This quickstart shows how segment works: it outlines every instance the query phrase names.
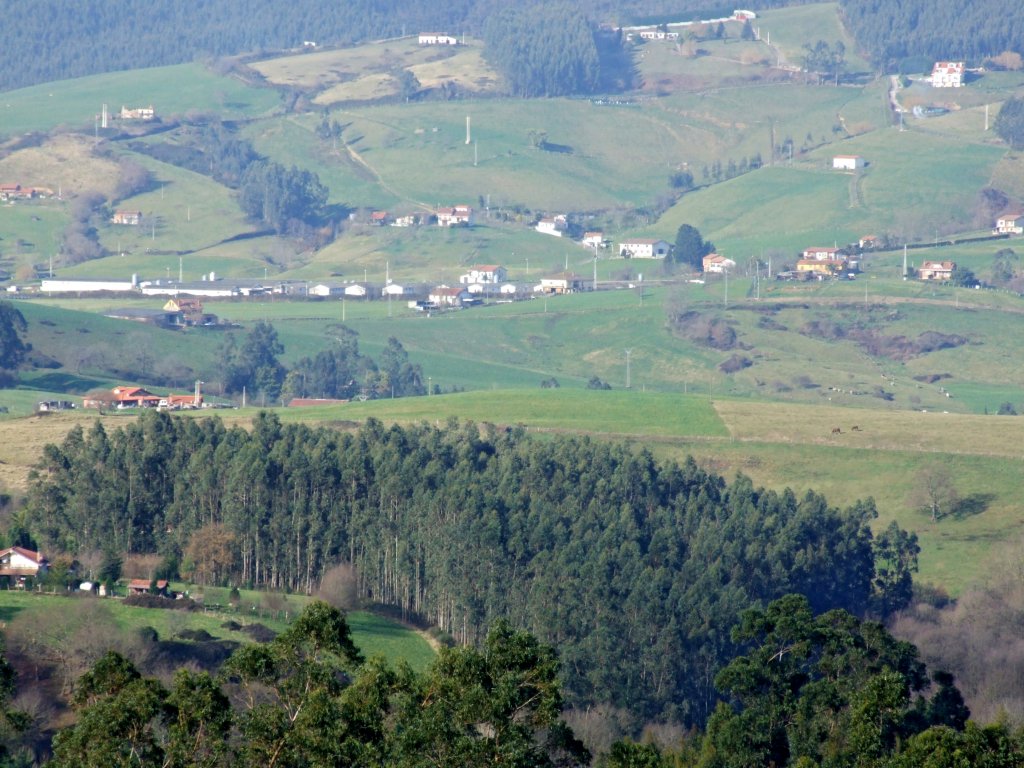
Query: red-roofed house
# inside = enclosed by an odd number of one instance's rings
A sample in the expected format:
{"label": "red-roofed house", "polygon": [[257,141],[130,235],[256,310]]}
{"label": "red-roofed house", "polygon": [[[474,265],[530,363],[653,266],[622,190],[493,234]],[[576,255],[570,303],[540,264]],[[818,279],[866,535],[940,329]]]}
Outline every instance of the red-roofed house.
{"label": "red-roofed house", "polygon": [[442,207],[437,210],[437,222],[438,226],[447,227],[460,226],[471,226],[473,223],[473,210],[471,206],[465,205],[458,205],[451,207]]}
{"label": "red-roofed house", "polygon": [[931,79],[931,83],[933,87],[953,87],[958,88],[963,85],[964,68],[965,64],[961,61],[956,62],[950,61],[941,61],[934,64]]}
{"label": "red-roofed house", "polygon": [[146,407],[156,407],[160,404],[161,397],[154,394],[140,387],[133,387],[120,386],[113,388],[114,402],[117,408]]}
{"label": "red-roofed house", "polygon": [[736,264],[733,260],[727,258],[716,253],[712,253],[704,257],[702,261],[703,271],[706,273],[723,273],[735,268]]}
{"label": "red-roofed house", "polygon": [[373,225],[382,226],[389,224],[392,219],[387,211],[375,211],[371,213],[370,220]]}
{"label": "red-roofed house", "polygon": [[1001,214],[996,223],[996,232],[1003,234],[1024,234],[1024,214],[1016,212]]}
{"label": "red-roofed house", "polygon": [[947,281],[952,279],[952,273],[956,266],[954,261],[923,261],[918,271],[918,277],[922,280],[930,280]]}
{"label": "red-roofed house", "polygon": [[142,221],[142,211],[118,210],[114,214],[111,221],[115,224],[134,226],[140,225]]}
{"label": "red-roofed house", "polygon": [[0,184],[0,200],[10,200],[19,196],[21,189],[20,184],[14,183],[9,183],[5,184]]}
{"label": "red-roofed house", "polygon": [[[150,592],[150,588],[153,582],[146,579],[131,579],[128,583],[127,588],[130,595],[135,595],[146,594]],[[168,596],[168,580],[157,580],[155,583],[155,594],[163,596]]]}
{"label": "red-roofed house", "polygon": [[585,232],[582,239],[582,244],[587,247],[598,248],[605,247],[605,241],[603,231],[591,231],[589,232]]}
{"label": "red-roofed house", "polygon": [[41,553],[20,547],[15,546],[0,550],[0,576],[5,576],[16,582],[20,586],[24,586],[25,579],[34,578],[47,572],[48,562]]}

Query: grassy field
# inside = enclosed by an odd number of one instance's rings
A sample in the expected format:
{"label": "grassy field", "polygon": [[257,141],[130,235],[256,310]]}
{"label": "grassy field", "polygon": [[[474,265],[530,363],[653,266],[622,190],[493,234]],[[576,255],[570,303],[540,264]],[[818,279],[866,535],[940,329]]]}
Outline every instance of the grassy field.
{"label": "grassy field", "polygon": [[[957,592],[982,575],[993,547],[1024,533],[1017,492],[1020,463],[1024,457],[1024,418],[893,409],[866,405],[853,409],[833,404],[790,404],[730,398],[704,392],[685,395],[618,389],[608,392],[561,388],[557,390],[498,390],[277,411],[283,420],[349,427],[372,416],[389,422],[445,424],[451,418],[501,425],[521,424],[541,437],[552,432],[584,433],[607,439],[621,439],[650,449],[663,458],[681,460],[691,454],[706,468],[729,477],[740,471],[769,488],[822,491],[832,504],[845,505],[871,495],[878,505],[880,528],[895,520],[918,534],[922,544],[921,579]],[[73,423],[88,423],[94,416],[80,413],[0,421],[0,479],[8,489],[24,489],[27,471],[47,442],[58,442]],[[914,490],[921,471],[932,466],[956,467],[956,487],[963,498],[974,500],[967,514],[934,522],[914,505]],[[228,424],[247,424],[256,408],[221,413]],[[109,429],[133,416],[118,415],[103,417]]]}
{"label": "grassy field", "polygon": [[398,96],[399,88],[395,75],[404,70],[413,73],[424,89],[434,88],[444,83],[454,84],[462,93],[495,92],[500,85],[500,76],[483,61],[481,41],[469,39],[457,47],[419,45],[417,36],[372,43],[351,48],[313,52],[260,61],[249,65],[270,83],[302,89],[311,95],[315,105],[326,105],[354,101],[358,102]]}
{"label": "grassy field", "polygon": [[[231,620],[242,626],[259,623],[279,633],[288,626],[283,618],[284,608],[271,617],[266,611],[230,610],[207,611],[201,610],[190,612],[129,606],[119,599],[97,599],[100,604],[110,611],[115,625],[124,632],[135,632],[147,626],[156,630],[161,640],[173,639],[183,632],[203,630],[216,638],[243,643],[253,642],[245,631],[223,626]],[[380,655],[393,662],[404,661],[418,671],[424,670],[434,658],[434,652],[427,641],[415,631],[377,615],[363,611],[352,611],[346,615],[355,643],[367,658]],[[37,612],[52,612],[70,600],[97,600],[86,597],[69,598],[64,596],[0,590],[0,620],[7,623],[17,620],[20,615]],[[303,600],[290,595],[283,600],[292,607],[288,614],[293,618]]]}
{"label": "grassy field", "polygon": [[194,112],[218,112],[226,118],[261,114],[276,108],[279,98],[274,91],[247,86],[235,78],[214,74],[199,64],[184,64],[173,66],[118,72],[50,83],[4,93],[0,101],[0,131],[8,135],[49,130],[59,126],[86,128],[92,133],[95,119],[105,102],[112,113],[119,112],[121,105],[135,107],[153,105],[158,116]]}

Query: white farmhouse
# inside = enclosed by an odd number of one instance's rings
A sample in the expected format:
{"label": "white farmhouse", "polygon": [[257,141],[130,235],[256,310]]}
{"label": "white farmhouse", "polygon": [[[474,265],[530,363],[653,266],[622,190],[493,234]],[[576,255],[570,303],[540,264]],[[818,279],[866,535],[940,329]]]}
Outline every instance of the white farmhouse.
{"label": "white farmhouse", "polygon": [[48,568],[48,562],[41,553],[17,546],[13,546],[0,551],[0,576],[5,576],[19,586],[23,586],[26,579],[44,575]]}
{"label": "white farmhouse", "polygon": [[486,285],[495,285],[504,282],[507,278],[507,271],[503,266],[497,265],[477,265],[470,268],[467,273],[460,276],[460,283],[464,285],[473,285],[477,284]]}
{"label": "white farmhouse", "polygon": [[659,239],[649,239],[642,238],[623,241],[620,245],[619,256],[623,258],[634,258],[661,259],[665,258],[670,254],[672,246],[669,242]]}
{"label": "white farmhouse", "polygon": [[996,232],[1002,234],[1024,234],[1024,214],[1014,212],[1002,214],[996,221]]}
{"label": "white farmhouse", "polygon": [[834,155],[832,165],[833,169],[848,170],[858,170],[865,167],[866,163],[863,157],[856,155]]}
{"label": "white farmhouse", "polygon": [[941,61],[935,63],[931,77],[931,83],[933,87],[950,88],[948,87],[958,88],[963,85],[963,81],[965,65],[964,61]]}
{"label": "white farmhouse", "polygon": [[567,225],[567,220],[565,215],[559,215],[554,217],[541,218],[537,223],[535,227],[536,231],[541,233],[558,237],[562,237]]}

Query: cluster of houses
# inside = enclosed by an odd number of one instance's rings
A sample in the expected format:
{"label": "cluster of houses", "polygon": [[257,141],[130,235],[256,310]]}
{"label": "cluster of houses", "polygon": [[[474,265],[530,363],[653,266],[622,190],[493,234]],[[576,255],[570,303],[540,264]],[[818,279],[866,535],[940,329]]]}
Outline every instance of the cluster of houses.
{"label": "cluster of houses", "polygon": [[204,402],[200,388],[200,382],[197,382],[195,390],[192,394],[175,394],[171,393],[164,395],[155,394],[142,387],[128,386],[116,386],[111,390],[90,393],[83,398],[83,407],[101,410],[114,409],[119,410],[141,408],[150,408],[174,410],[187,410],[203,408]]}
{"label": "cluster of houses", "polygon": [[420,33],[418,36],[418,43],[422,46],[455,46],[459,44],[458,38],[451,35],[440,33]]}
{"label": "cluster of houses", "polygon": [[103,314],[107,317],[144,323],[170,329],[180,329],[192,327],[211,327],[219,324],[218,316],[205,311],[201,300],[189,297],[177,297],[171,299],[160,309],[152,309],[128,307],[108,310]]}
{"label": "cluster of houses", "polygon": [[[472,226],[475,222],[474,209],[465,203],[452,206],[446,207],[438,207],[432,215],[416,213],[394,215],[388,211],[380,210],[371,212],[366,223],[376,226],[412,227],[431,222],[441,227]],[[356,213],[351,218],[356,219]]]}
{"label": "cluster of houses", "polygon": [[[50,568],[50,561],[39,552],[17,545],[0,550],[0,579],[5,580],[8,587],[24,590],[30,581],[45,577]],[[127,595],[154,594],[170,598],[179,597],[171,589],[167,580],[130,579],[126,585]],[[102,597],[107,594],[106,588],[89,581],[80,581],[77,589],[82,592],[98,592]]]}
{"label": "cluster of houses", "polygon": [[13,202],[19,200],[28,200],[54,197],[54,193],[52,189],[44,187],[28,186],[23,186],[18,183],[4,183],[0,185],[0,201],[5,202]]}
{"label": "cluster of houses", "polygon": [[648,25],[623,27],[619,30],[627,40],[639,39],[646,41],[666,40],[675,41],[679,39],[681,33],[678,28],[712,25],[722,23],[735,22],[744,23],[758,18],[754,11],[737,9],[729,16],[693,21],[674,22],[663,25]]}

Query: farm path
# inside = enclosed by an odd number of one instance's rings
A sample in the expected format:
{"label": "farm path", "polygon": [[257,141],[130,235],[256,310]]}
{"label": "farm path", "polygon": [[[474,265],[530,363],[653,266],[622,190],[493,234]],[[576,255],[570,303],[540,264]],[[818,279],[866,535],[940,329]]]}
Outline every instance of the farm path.
{"label": "farm path", "polygon": [[412,198],[391,186],[371,164],[342,136],[342,143],[349,159],[358,167],[366,171],[377,184],[384,190],[398,198],[421,208],[426,211],[432,211],[434,207],[429,204]]}

